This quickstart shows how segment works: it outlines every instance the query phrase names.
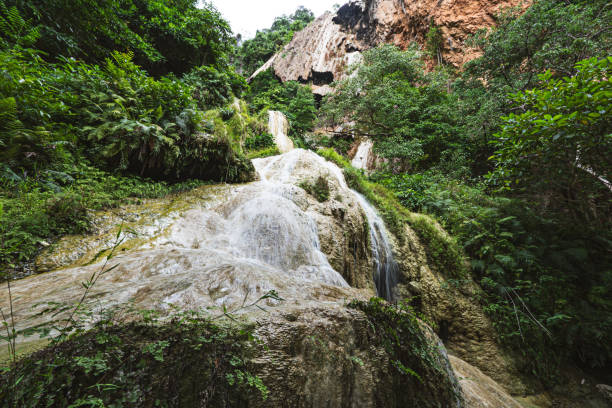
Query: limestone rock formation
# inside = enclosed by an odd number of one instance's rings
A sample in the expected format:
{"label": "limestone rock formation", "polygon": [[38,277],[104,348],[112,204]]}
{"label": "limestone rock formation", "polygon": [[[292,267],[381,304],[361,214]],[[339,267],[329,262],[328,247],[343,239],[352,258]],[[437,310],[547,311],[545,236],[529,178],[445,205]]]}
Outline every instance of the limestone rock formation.
{"label": "limestone rock formation", "polygon": [[272,68],[276,76],[283,81],[293,80],[312,84],[314,92],[321,95],[328,93],[331,89],[327,84],[344,77],[347,66],[361,58],[360,52],[384,43],[394,44],[405,49],[413,41],[423,46],[427,34],[432,24],[441,30],[444,44],[441,54],[446,62],[458,67],[477,56],[477,52],[466,45],[466,39],[480,29],[491,27],[495,24],[495,16],[504,9],[515,7],[526,8],[533,0],[371,0],[357,1],[353,0],[339,8],[336,13],[327,12],[295,35],[291,42],[259,69],[251,78],[268,69]]}
{"label": "limestone rock formation", "polygon": [[[142,204],[98,214],[98,234],[65,239],[42,255],[39,263],[53,271],[13,282],[14,309],[18,330],[44,323],[52,316],[42,312],[50,302],[75,303],[82,294],[82,282],[103,266],[104,253],[96,258],[101,250],[111,245],[118,232],[117,224],[123,222],[122,242],[109,266],[119,265],[101,276],[91,291],[89,305],[96,315],[114,306],[130,304],[139,309],[154,309],[165,315],[173,310],[210,309],[217,314],[222,306],[233,312],[275,289],[284,300],[267,299],[260,305],[268,311],[248,310],[239,312],[246,318],[258,320],[258,336],[265,341],[272,355],[261,355],[255,361],[259,374],[270,386],[277,399],[265,406],[320,406],[321,401],[330,397],[331,406],[391,406],[399,400],[396,373],[389,372],[389,357],[382,346],[374,341],[363,314],[346,308],[346,303],[353,299],[365,300],[376,294],[375,275],[377,265],[388,266],[390,255],[375,251],[374,246],[381,250],[390,245],[380,240],[384,230],[368,202],[348,188],[341,169],[312,152],[298,149],[282,155],[254,160],[261,180],[243,185],[205,186],[169,199],[149,200]],[[401,246],[390,237],[401,276],[395,291],[402,298],[417,295],[424,314],[439,327],[439,334],[453,352],[514,391],[523,390],[513,377],[513,371],[496,344],[489,321],[468,292],[450,288],[443,275],[429,267],[425,250],[412,230],[407,226]],[[454,377],[449,368],[447,376],[428,378],[420,390],[434,406],[455,406],[447,382],[443,392],[434,392],[440,377],[452,382]],[[324,177],[330,196],[321,202],[299,185]],[[433,334],[431,341],[442,354],[438,356],[441,366],[447,364],[444,346]],[[0,298],[0,307],[8,306]]]}
{"label": "limestone rock formation", "polygon": [[516,408],[521,408],[522,406],[494,381],[479,370],[460,359],[451,355],[449,358],[455,373],[459,381],[465,400],[467,406],[471,408],[486,408],[493,407]]}
{"label": "limestone rock formation", "polygon": [[[400,299],[410,298],[414,299],[415,305],[437,328],[438,333],[450,352],[481,370],[514,394],[526,393],[527,388],[521,380],[512,358],[505,353],[498,343],[496,332],[476,299],[480,287],[469,279],[456,283],[449,282],[445,277],[445,271],[438,271],[428,263],[426,251],[415,232],[407,225],[404,230],[405,238],[403,244],[395,242],[395,251],[401,273],[397,291]],[[421,214],[414,217],[427,217]]]}

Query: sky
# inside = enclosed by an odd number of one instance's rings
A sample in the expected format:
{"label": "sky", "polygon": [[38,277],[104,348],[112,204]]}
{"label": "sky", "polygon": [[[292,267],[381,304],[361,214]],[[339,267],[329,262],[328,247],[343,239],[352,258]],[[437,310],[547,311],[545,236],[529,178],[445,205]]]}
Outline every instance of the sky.
{"label": "sky", "polygon": [[292,14],[299,6],[303,5],[314,13],[316,18],[327,10],[331,10],[334,4],[345,2],[342,0],[210,0],[230,23],[235,34],[241,33],[245,39],[252,38],[258,29],[270,28],[275,18],[282,15]]}

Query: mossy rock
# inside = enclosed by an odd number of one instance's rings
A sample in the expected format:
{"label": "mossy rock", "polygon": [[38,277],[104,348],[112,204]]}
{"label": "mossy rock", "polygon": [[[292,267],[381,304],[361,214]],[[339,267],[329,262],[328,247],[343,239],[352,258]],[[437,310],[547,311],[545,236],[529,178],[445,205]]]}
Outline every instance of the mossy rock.
{"label": "mossy rock", "polygon": [[267,390],[260,380],[248,372],[246,364],[253,343],[250,330],[222,327],[208,321],[183,317],[162,325],[139,323],[120,325],[100,326],[84,334],[46,348],[20,360],[12,369],[0,377],[0,407],[11,407],[125,406],[136,407],[212,407],[245,406],[250,394],[255,393],[265,398]]}

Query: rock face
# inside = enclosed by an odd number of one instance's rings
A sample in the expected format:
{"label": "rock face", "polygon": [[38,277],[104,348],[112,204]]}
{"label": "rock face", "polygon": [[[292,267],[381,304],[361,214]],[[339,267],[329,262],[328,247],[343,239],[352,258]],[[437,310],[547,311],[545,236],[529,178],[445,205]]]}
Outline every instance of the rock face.
{"label": "rock face", "polygon": [[252,77],[270,68],[274,70],[275,75],[283,81],[293,80],[312,84],[315,93],[323,95],[330,91],[328,84],[343,77],[347,66],[360,60],[362,51],[384,43],[394,44],[404,49],[413,41],[423,46],[427,34],[432,24],[441,30],[444,44],[441,55],[446,62],[458,67],[477,56],[477,52],[465,44],[466,39],[480,29],[491,27],[495,24],[495,16],[504,9],[512,7],[526,8],[531,4],[531,0],[367,0],[363,1],[351,1],[343,6],[335,13],[327,12],[294,36],[293,40],[256,72]]}
{"label": "rock face", "polygon": [[337,306],[323,309],[319,308],[297,309],[281,318],[267,321],[256,333],[264,340],[269,350],[253,360],[254,370],[270,388],[270,399],[264,403],[254,405],[265,407],[376,407],[463,407],[463,397],[445,353],[436,356],[439,369],[427,374],[416,368],[423,375],[420,381],[398,372],[365,315],[359,311]]}
{"label": "rock face", "polygon": [[[510,356],[506,355],[497,342],[497,335],[489,319],[476,299],[480,289],[472,280],[466,280],[458,285],[446,280],[444,271],[438,271],[427,262],[427,255],[424,247],[413,230],[406,225],[404,232],[405,238],[403,244],[395,243],[395,251],[401,272],[400,282],[396,290],[400,299],[413,298],[415,306],[437,327],[437,332],[450,352],[481,370],[515,394],[525,393],[527,388],[520,379],[520,375]],[[415,214],[414,217],[427,217]]]}
{"label": "rock face", "polygon": [[522,405],[514,399],[501,387],[478,369],[470,365],[464,361],[454,356],[450,356],[450,361],[457,376],[468,407],[477,408],[501,407],[508,408],[522,408]]}
{"label": "rock face", "polygon": [[[107,267],[117,267],[101,275],[91,292],[88,303],[95,315],[114,306],[130,304],[137,309],[156,310],[165,315],[177,310],[210,309],[217,314],[221,308],[258,322],[257,334],[271,351],[255,358],[256,371],[271,389],[271,401],[252,406],[287,406],[372,407],[409,406],[402,401],[426,401],[417,406],[460,406],[459,391],[452,391],[455,380],[441,341],[431,333],[432,350],[442,372],[428,374],[421,384],[400,376],[364,314],[345,306],[352,299],[366,300],[378,292],[387,297],[391,291],[402,297],[418,295],[425,315],[443,329],[438,331],[453,352],[504,383],[512,385],[512,371],[496,348],[489,322],[469,294],[447,288],[444,276],[428,267],[426,254],[413,231],[407,226],[403,244],[394,243],[371,206],[348,187],[340,168],[312,152],[296,149],[285,154],[253,161],[261,180],[243,185],[205,186],[169,199],[155,200],[98,214],[98,235],[67,238],[41,256],[39,263],[52,271],[13,282],[12,289],[17,330],[47,322],[52,316],[41,313],[50,302],[75,303],[83,293],[81,282],[103,267],[103,258],[95,255],[112,244],[120,222],[125,223],[120,236],[124,239]],[[301,187],[303,181],[311,182],[323,177],[329,189],[329,197],[322,203]],[[260,304],[266,311],[240,309],[274,289],[284,300],[269,298]],[[399,275],[399,284],[387,279],[385,270]],[[398,262],[392,262],[391,247]],[[0,307],[8,307],[3,297]]]}

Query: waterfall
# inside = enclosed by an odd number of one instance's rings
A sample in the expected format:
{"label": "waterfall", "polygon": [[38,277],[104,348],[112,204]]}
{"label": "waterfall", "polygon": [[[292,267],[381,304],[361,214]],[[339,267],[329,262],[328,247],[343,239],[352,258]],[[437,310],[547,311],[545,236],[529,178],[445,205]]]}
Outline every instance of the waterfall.
{"label": "waterfall", "polygon": [[[171,199],[162,199],[130,209],[130,218],[137,220],[125,234],[124,250],[111,261],[117,268],[100,276],[95,287],[96,308],[100,310],[133,301],[139,307],[169,309],[174,306],[192,309],[215,307],[226,307],[231,310],[254,301],[272,289],[294,304],[312,305],[359,296],[340,273],[331,266],[329,255],[333,253],[340,257],[345,248],[341,238],[343,223],[332,213],[339,208],[358,219],[363,212],[367,218],[371,247],[372,273],[378,296],[393,301],[393,288],[397,281],[398,268],[394,260],[384,222],[364,197],[349,189],[340,168],[311,151],[295,149],[281,155],[252,160],[261,180],[241,185],[205,186]],[[15,309],[20,328],[43,323],[47,317],[40,313],[45,303],[63,299],[74,301],[82,295],[82,282],[101,269],[102,263],[89,264],[90,258],[112,243],[116,233],[111,229],[98,235],[79,237],[78,241],[70,240],[73,251],[57,255],[66,257],[65,270],[60,264],[54,271],[15,282],[14,295],[21,300]],[[299,184],[320,176],[328,181],[332,195],[326,203],[316,202]],[[325,252],[322,248],[321,237],[325,237]],[[365,266],[368,260],[360,259],[361,265]]]}
{"label": "waterfall", "polygon": [[268,121],[269,132],[273,135],[275,143],[281,153],[286,153],[294,149],[294,145],[292,140],[288,137],[288,133],[289,125],[287,120],[283,113],[276,111],[271,110],[268,112],[269,116],[269,123]]}
{"label": "waterfall", "polygon": [[371,160],[373,146],[373,142],[369,139],[365,139],[359,144],[357,152],[354,157],[351,163],[354,168],[360,169],[367,170]]}
{"label": "waterfall", "polygon": [[399,267],[394,259],[386,228],[384,222],[369,202],[359,193],[353,191],[357,199],[366,215],[368,223],[373,256],[373,277],[377,290],[377,295],[389,301],[393,301],[393,290],[398,281]]}
{"label": "waterfall", "polygon": [[[341,188],[350,191],[354,196],[365,214],[367,219],[372,250],[373,266],[373,278],[377,291],[377,295],[389,301],[393,300],[393,289],[398,281],[399,267],[394,258],[387,230],[383,221],[373,206],[362,195],[348,187],[341,169],[335,164],[324,159],[317,155],[312,155],[309,160],[316,160],[318,167],[327,169],[328,173]],[[257,158],[254,163],[262,179],[266,180],[272,171],[276,180],[286,183],[290,183],[294,168],[302,156],[303,150],[298,149],[287,155],[280,156],[276,159],[270,160],[264,167],[261,160]],[[371,149],[372,142],[368,140],[369,144]]]}

